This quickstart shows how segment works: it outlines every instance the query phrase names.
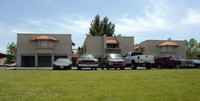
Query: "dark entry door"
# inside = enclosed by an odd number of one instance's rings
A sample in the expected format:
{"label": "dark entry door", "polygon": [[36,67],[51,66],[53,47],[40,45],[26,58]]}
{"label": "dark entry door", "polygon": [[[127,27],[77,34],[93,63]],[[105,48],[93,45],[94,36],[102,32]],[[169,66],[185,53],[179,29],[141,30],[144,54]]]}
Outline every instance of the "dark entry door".
{"label": "dark entry door", "polygon": [[51,67],[51,63],[52,65],[51,60],[51,56],[38,56],[38,66],[41,67]]}
{"label": "dark entry door", "polygon": [[35,67],[35,56],[22,56],[21,66],[24,67]]}

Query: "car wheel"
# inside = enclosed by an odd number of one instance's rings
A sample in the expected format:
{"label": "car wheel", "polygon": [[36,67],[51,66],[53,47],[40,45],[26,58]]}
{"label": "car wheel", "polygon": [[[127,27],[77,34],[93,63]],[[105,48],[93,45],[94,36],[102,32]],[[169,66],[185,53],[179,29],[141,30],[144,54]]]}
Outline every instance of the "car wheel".
{"label": "car wheel", "polygon": [[95,67],[94,70],[97,70],[97,67]]}
{"label": "car wheel", "polygon": [[53,70],[56,70],[56,67],[53,67]]}
{"label": "car wheel", "polygon": [[176,64],[176,69],[180,69],[180,64]]}
{"label": "car wheel", "polygon": [[137,65],[133,60],[131,64],[131,69],[137,69]]}
{"label": "car wheel", "polygon": [[64,70],[68,70],[68,67],[66,66],[64,66]]}
{"label": "car wheel", "polygon": [[81,70],[81,67],[77,66],[77,69],[80,70]]}
{"label": "car wheel", "polygon": [[104,65],[103,63],[101,66],[102,70],[103,70],[105,66]]}
{"label": "car wheel", "polygon": [[151,65],[150,64],[146,64],[146,69],[151,69]]}
{"label": "car wheel", "polygon": [[126,67],[121,67],[120,70],[124,70],[125,68]]}
{"label": "car wheel", "polygon": [[107,70],[109,70],[109,67],[106,65]]}
{"label": "car wheel", "polygon": [[72,68],[70,65],[68,69],[71,70]]}

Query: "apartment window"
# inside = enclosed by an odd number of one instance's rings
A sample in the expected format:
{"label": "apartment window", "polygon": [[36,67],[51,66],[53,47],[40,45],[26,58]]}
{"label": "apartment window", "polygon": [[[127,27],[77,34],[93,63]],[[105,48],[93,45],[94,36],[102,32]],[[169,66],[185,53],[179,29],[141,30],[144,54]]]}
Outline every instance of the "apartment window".
{"label": "apartment window", "polygon": [[54,46],[53,42],[51,41],[36,41],[36,48],[53,48]]}
{"label": "apartment window", "polygon": [[39,47],[39,43],[41,42],[37,41],[36,42],[36,47]]}
{"label": "apartment window", "polygon": [[119,45],[117,44],[107,44],[107,48],[119,48]]}
{"label": "apartment window", "polygon": [[53,48],[53,42],[51,40],[49,43],[50,48]]}
{"label": "apartment window", "polygon": [[172,46],[168,47],[162,47],[161,50],[163,52],[174,52],[174,47],[170,47]]}
{"label": "apartment window", "polygon": [[43,48],[47,48],[49,43],[49,41],[41,41],[41,47]]}

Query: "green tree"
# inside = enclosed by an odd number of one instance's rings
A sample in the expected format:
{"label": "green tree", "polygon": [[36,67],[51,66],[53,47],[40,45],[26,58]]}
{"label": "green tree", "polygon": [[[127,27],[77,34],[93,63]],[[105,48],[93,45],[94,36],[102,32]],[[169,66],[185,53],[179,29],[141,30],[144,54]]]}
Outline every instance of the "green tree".
{"label": "green tree", "polygon": [[189,41],[185,40],[186,44],[187,54],[187,58],[190,59],[196,59],[199,54],[200,56],[200,43],[199,43],[193,38],[192,37]]}
{"label": "green tree", "polygon": [[16,47],[16,45],[13,41],[12,43],[8,43],[7,48],[7,55],[8,53],[7,59],[10,64],[11,62],[11,61],[16,59],[16,58],[13,54],[13,49],[17,48]]}
{"label": "green tree", "polygon": [[166,40],[171,41],[172,41],[172,39],[170,37]]}
{"label": "green tree", "polygon": [[114,34],[115,28],[115,24],[114,24],[111,22],[108,21],[110,20],[106,17],[105,16],[101,22],[100,17],[101,16],[97,15],[93,18],[95,19],[91,22],[91,27],[89,29],[89,34],[93,36],[101,36],[105,34],[108,36],[113,36]]}

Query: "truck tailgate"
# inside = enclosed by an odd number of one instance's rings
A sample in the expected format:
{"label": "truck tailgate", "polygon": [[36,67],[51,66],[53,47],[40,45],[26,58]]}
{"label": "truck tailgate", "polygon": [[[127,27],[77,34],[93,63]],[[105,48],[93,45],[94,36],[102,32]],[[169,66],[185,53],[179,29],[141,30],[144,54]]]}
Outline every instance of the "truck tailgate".
{"label": "truck tailgate", "polygon": [[139,56],[138,60],[142,62],[148,62],[152,63],[153,62],[154,64],[155,60],[154,62],[154,56],[150,55],[139,55]]}

